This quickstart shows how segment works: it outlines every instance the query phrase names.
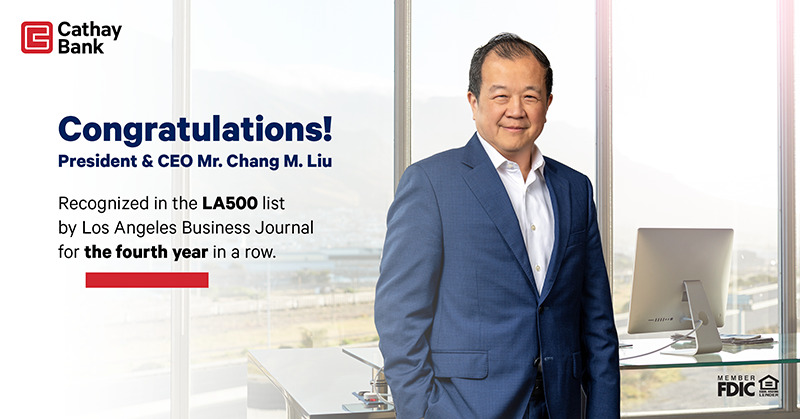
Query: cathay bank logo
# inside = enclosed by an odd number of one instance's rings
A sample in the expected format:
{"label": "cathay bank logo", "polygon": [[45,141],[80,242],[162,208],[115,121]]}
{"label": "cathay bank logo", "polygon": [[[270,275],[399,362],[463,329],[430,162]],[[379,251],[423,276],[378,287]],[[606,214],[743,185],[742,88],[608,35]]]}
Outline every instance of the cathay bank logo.
{"label": "cathay bank logo", "polygon": [[[94,21],[78,23],[63,21],[59,23],[54,27],[53,23],[44,21],[31,21],[21,23],[21,49],[23,53],[49,54],[57,47],[58,54],[72,54],[76,55],[97,54],[105,54],[104,48],[118,40],[122,29],[122,25],[98,25]],[[60,36],[57,40],[54,36],[56,32]]]}
{"label": "cathay bank logo", "polygon": [[27,54],[36,53],[40,54],[52,52],[53,46],[53,28],[52,23],[44,21],[28,22],[23,22],[21,26],[21,48],[22,52]]}

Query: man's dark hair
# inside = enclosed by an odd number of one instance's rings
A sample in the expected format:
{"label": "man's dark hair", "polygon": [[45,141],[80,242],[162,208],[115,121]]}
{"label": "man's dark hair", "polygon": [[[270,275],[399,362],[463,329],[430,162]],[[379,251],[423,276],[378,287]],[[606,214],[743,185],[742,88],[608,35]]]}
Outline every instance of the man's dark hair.
{"label": "man's dark hair", "polygon": [[515,34],[509,33],[500,33],[489,40],[487,44],[475,50],[471,63],[469,73],[469,86],[468,90],[478,99],[482,82],[482,66],[487,56],[493,51],[501,58],[512,60],[523,57],[530,53],[535,57],[545,70],[545,85],[547,98],[552,93],[553,77],[553,72],[550,66],[550,62],[544,53],[537,47],[531,43],[524,40]]}

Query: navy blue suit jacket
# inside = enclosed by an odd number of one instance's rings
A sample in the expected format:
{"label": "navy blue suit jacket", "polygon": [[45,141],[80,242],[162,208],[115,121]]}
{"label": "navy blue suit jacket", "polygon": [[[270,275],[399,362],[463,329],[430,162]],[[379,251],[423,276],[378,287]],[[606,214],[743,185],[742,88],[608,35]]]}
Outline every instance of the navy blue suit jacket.
{"label": "navy blue suit jacket", "polygon": [[547,407],[552,418],[580,418],[581,385],[587,395],[587,418],[619,418],[619,395],[618,345],[608,279],[602,251],[589,178],[552,159],[546,159],[544,175],[553,207],[555,223],[555,242],[541,296],[537,291],[519,224],[503,183],[475,134],[465,147],[441,153],[410,166],[403,175],[388,215],[387,231],[375,301],[375,320],[385,361],[385,374],[393,395],[398,419],[473,418],[522,418],[530,398],[536,374],[534,360],[541,353]]}

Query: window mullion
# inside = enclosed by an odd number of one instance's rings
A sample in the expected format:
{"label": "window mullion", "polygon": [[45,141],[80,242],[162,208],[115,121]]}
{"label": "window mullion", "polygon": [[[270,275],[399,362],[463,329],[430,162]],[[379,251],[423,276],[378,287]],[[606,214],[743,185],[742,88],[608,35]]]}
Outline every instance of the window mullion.
{"label": "window mullion", "polygon": [[[794,118],[795,113],[794,90],[793,0],[778,0],[778,84],[779,182],[779,268],[780,330],[783,336],[793,336],[797,332],[796,241],[795,193]],[[784,409],[788,411],[797,411],[797,364],[784,364],[783,369],[782,394]],[[787,339],[781,339],[782,349],[795,344]]]}

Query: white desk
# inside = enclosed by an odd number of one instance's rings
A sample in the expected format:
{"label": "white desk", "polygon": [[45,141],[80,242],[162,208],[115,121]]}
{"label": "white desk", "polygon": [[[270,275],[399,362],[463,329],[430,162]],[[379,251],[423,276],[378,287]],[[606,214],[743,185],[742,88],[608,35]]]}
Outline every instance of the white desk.
{"label": "white desk", "polygon": [[[276,417],[274,410],[269,410],[259,407],[258,398],[264,396],[259,392],[273,391],[265,389],[264,384],[271,383],[277,391],[281,393],[285,400],[285,415],[280,413],[280,417],[291,419],[369,419],[395,418],[394,412],[347,412],[341,405],[359,403],[358,399],[350,393],[369,389],[373,371],[371,367],[342,352],[340,347],[329,348],[261,350],[256,350],[248,352],[248,419],[271,419]],[[377,348],[369,348],[373,351],[379,354]]]}

